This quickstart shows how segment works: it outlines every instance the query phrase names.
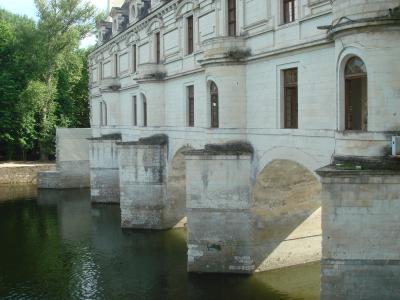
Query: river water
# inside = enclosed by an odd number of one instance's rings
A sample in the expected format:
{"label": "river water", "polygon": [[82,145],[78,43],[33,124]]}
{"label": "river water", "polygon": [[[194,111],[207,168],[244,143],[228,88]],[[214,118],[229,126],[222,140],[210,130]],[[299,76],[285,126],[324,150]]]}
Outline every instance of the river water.
{"label": "river water", "polygon": [[0,299],[188,299],[319,299],[319,264],[310,264],[246,276],[214,274],[187,274],[186,269],[186,233],[184,229],[176,229],[165,231],[120,230],[120,214],[118,205],[91,205],[89,190],[69,190],[57,191],[47,190],[36,192],[35,186],[0,186]]}

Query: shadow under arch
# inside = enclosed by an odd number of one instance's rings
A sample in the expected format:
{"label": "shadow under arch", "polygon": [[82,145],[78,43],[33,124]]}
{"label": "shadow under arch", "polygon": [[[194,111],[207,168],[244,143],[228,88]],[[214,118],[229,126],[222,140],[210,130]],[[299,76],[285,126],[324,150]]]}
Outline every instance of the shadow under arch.
{"label": "shadow under arch", "polygon": [[167,195],[166,199],[165,208],[164,219],[173,227],[183,227],[186,223],[186,166],[185,159],[183,153],[185,151],[193,149],[191,146],[187,145],[178,149],[173,156],[167,167]]}
{"label": "shadow under arch", "polygon": [[257,176],[252,191],[252,198],[251,209],[253,224],[253,258],[255,263],[256,271],[263,271],[320,260],[321,254],[321,209],[320,194],[321,186],[319,181],[312,171],[296,161],[287,159],[272,159]]}
{"label": "shadow under arch", "polygon": [[[316,170],[326,165],[330,164],[330,161],[319,162],[317,159],[310,154],[298,149],[291,147],[277,147],[266,151],[262,153],[261,157],[259,157],[257,165],[261,167],[266,166],[275,160],[289,160],[294,161],[303,166],[310,172],[312,173],[315,178],[319,180],[319,177],[315,171]],[[260,168],[257,171],[257,175],[264,169]]]}

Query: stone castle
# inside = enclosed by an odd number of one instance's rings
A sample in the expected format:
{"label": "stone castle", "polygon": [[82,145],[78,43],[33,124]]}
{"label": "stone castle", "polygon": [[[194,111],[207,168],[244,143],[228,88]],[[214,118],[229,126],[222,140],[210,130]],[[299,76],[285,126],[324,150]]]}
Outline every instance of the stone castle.
{"label": "stone castle", "polygon": [[[250,273],[321,260],[322,299],[364,299],[360,293],[383,298],[399,293],[400,279],[400,176],[396,155],[389,157],[392,137],[400,132],[400,0],[125,0],[110,9],[110,19],[97,23],[98,45],[89,57],[91,112],[91,129],[59,129],[57,135],[57,172],[41,173],[38,186],[48,188],[91,186],[92,202],[119,203],[121,210],[121,225],[125,228],[168,229],[187,218],[188,272],[207,272]],[[355,285],[354,276],[372,284],[370,290],[353,289],[354,295],[347,295],[344,286]],[[385,292],[374,287],[381,281],[392,288]]]}

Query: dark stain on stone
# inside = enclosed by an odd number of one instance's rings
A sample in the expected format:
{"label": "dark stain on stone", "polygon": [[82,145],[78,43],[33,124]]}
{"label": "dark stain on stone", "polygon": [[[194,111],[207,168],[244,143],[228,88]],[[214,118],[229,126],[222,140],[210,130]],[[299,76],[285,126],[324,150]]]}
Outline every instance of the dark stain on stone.
{"label": "dark stain on stone", "polygon": [[213,250],[220,251],[222,250],[222,246],[218,244],[207,244],[207,249],[208,251]]}

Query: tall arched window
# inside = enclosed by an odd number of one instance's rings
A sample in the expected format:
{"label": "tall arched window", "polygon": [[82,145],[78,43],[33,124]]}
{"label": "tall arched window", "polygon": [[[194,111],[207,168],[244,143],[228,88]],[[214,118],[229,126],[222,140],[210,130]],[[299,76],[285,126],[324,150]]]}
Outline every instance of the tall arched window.
{"label": "tall arched window", "polygon": [[367,118],[368,114],[367,99],[367,71],[364,62],[358,57],[353,57],[348,60],[345,69],[345,130],[367,130]]}
{"label": "tall arched window", "polygon": [[103,101],[102,100],[99,104],[100,120],[100,126],[107,126],[107,107],[105,102]]}
{"label": "tall arched window", "polygon": [[143,116],[143,127],[146,127],[147,125],[147,100],[145,96],[145,95],[142,94],[142,100]]}
{"label": "tall arched window", "polygon": [[217,128],[219,127],[219,123],[218,98],[218,89],[216,84],[212,81],[210,83],[210,92],[211,112],[211,127],[213,128]]}

